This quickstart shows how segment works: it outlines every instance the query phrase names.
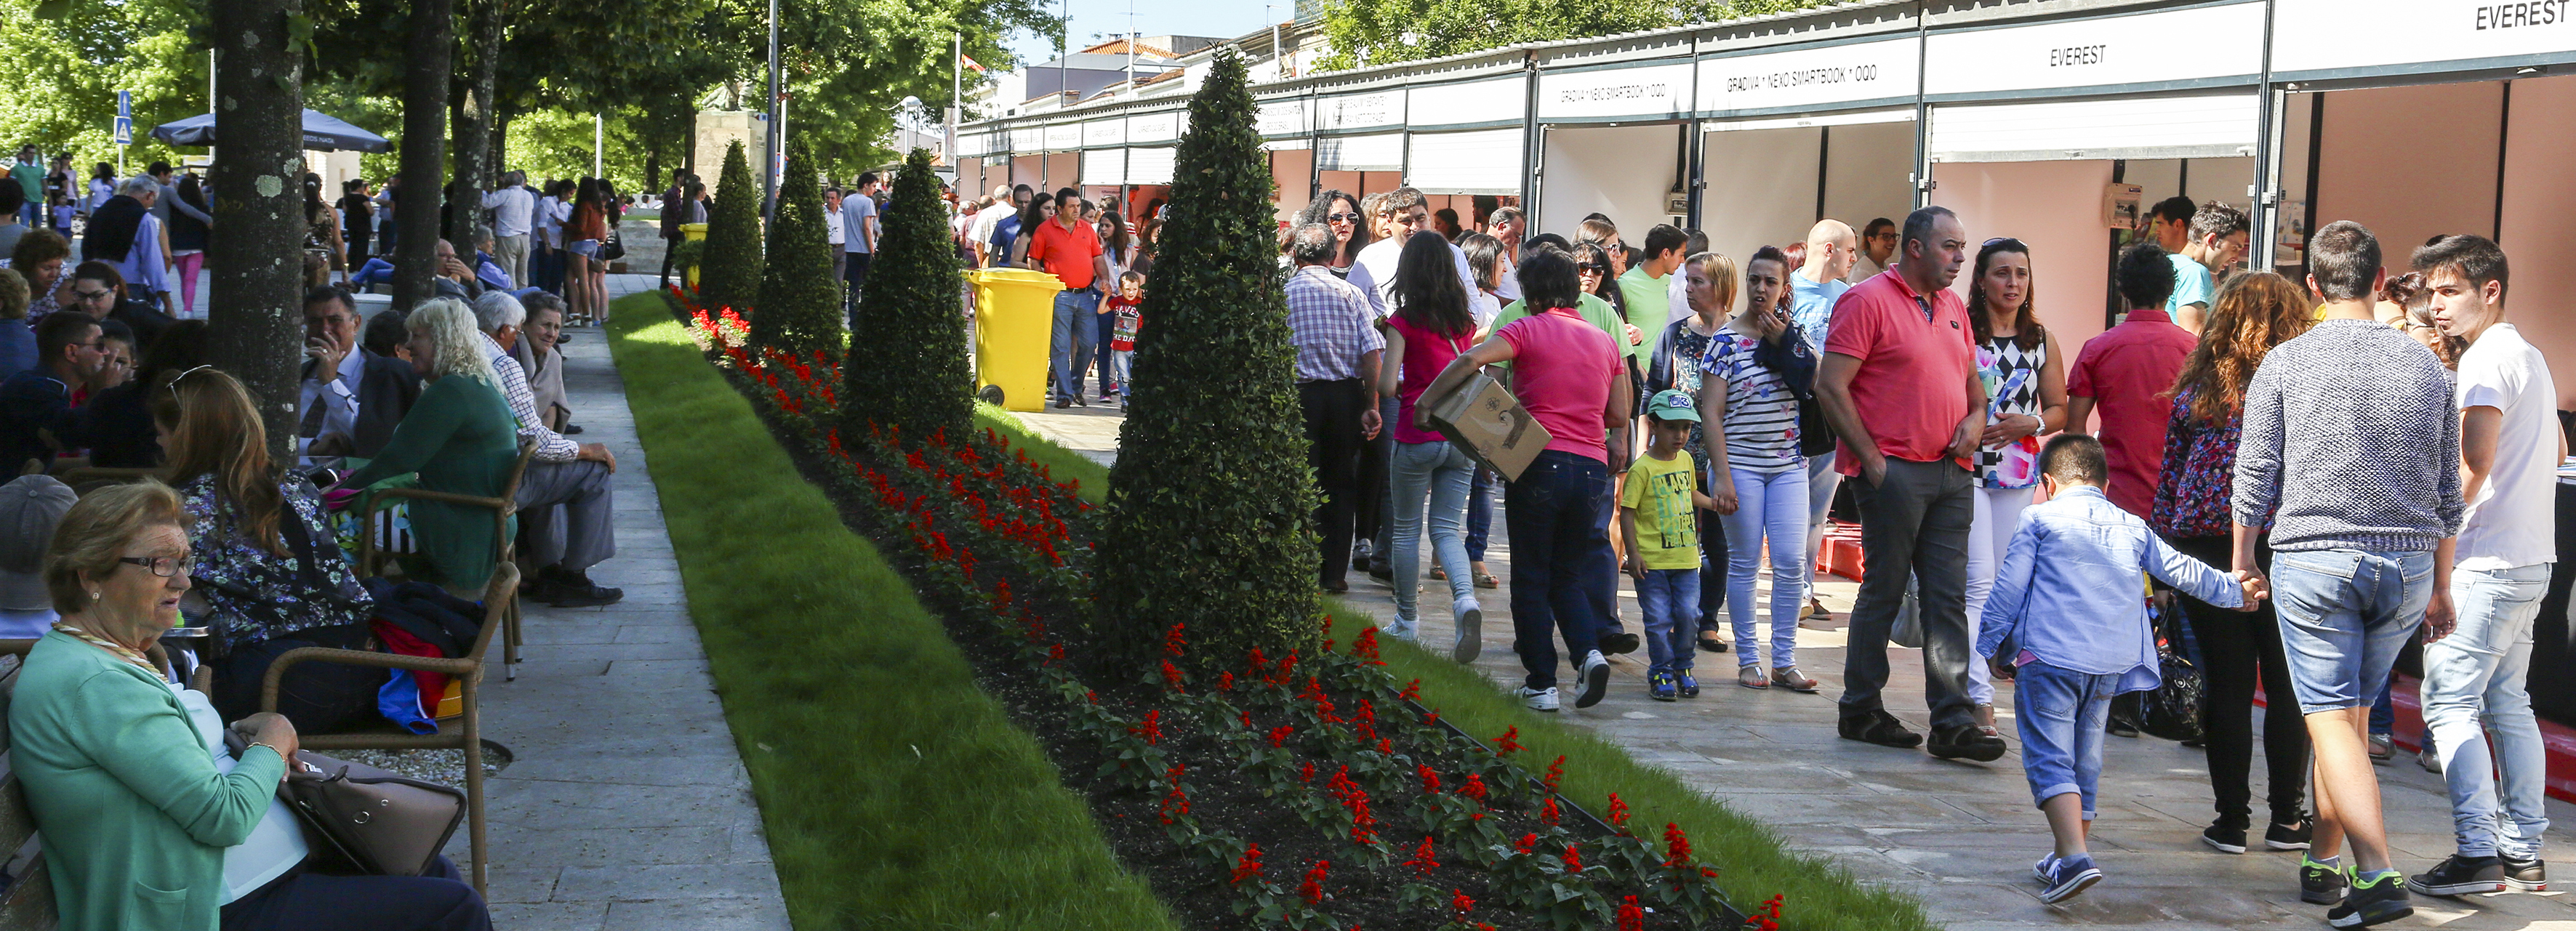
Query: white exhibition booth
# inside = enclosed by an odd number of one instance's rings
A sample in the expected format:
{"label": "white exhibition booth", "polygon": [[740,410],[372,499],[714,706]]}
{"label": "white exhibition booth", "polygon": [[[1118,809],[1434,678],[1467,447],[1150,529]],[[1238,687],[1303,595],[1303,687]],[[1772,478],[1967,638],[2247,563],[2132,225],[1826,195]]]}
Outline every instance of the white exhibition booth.
{"label": "white exhibition booth", "polygon": [[[2393,267],[2430,235],[2466,231],[2497,237],[2509,252],[2550,257],[2576,234],[2576,177],[2559,154],[2576,147],[2576,24],[2566,3],[2452,0],[1885,0],[1713,25],[1536,45],[1256,85],[1282,220],[1325,188],[1367,195],[1410,183],[1466,218],[1476,195],[1528,207],[1532,230],[1568,232],[1589,213],[1609,215],[1632,245],[1656,222],[1705,229],[1714,249],[1741,258],[1762,245],[1794,243],[1821,216],[1860,225],[1932,202],[1958,211],[1973,241],[2007,234],[2031,243],[2040,313],[2069,349],[2110,322],[2114,225],[2172,195],[2231,203],[2255,216],[2254,260],[2297,272],[2305,232],[2332,219],[2357,219],[2380,233]],[[1185,98],[1173,87],[1157,99],[1106,101],[965,128],[961,177],[982,181],[1124,188],[1134,210],[1140,185],[1167,184]],[[2576,291],[2576,265],[2526,259],[2513,282],[2517,294]],[[2552,354],[2576,353],[2576,317],[2518,314],[2527,335]]]}

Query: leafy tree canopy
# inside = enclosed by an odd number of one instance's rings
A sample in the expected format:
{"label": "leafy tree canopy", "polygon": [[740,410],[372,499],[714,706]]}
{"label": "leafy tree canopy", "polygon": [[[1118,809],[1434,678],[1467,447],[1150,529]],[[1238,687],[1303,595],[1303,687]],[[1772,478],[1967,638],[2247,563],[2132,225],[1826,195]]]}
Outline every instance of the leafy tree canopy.
{"label": "leafy tree canopy", "polygon": [[69,152],[83,177],[96,162],[116,162],[119,153],[112,136],[116,89],[133,91],[134,144],[124,152],[129,173],[157,159],[177,163],[182,152],[147,137],[152,126],[207,112],[207,62],[204,44],[189,35],[205,26],[204,6],[185,0],[128,0],[113,4],[102,0],[0,0],[0,80],[11,92],[0,95],[0,143],[12,158],[20,144],[36,143],[46,157]]}
{"label": "leafy tree canopy", "polygon": [[1338,0],[1326,11],[1325,28],[1334,54],[1319,65],[1329,71],[1456,55],[1524,43],[1552,41],[1657,29],[1697,22],[1713,22],[1810,8],[1836,0],[1511,0]]}

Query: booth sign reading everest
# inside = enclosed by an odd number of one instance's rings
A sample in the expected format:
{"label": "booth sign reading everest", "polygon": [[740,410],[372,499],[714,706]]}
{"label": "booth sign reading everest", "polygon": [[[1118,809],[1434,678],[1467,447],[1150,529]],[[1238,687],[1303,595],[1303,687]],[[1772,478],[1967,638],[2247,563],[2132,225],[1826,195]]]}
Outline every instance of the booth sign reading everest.
{"label": "booth sign reading everest", "polygon": [[2540,66],[2576,61],[2576,7],[2566,0],[2275,0],[2274,72],[2280,80],[2311,80]]}

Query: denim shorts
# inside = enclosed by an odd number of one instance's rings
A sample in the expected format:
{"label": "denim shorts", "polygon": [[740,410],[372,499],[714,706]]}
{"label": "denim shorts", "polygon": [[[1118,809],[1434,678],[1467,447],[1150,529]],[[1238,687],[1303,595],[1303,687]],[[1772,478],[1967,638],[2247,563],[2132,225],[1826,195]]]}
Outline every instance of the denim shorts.
{"label": "denim shorts", "polygon": [[600,251],[602,240],[596,239],[583,239],[571,243],[568,248],[570,252],[588,258],[596,258]]}
{"label": "denim shorts", "polygon": [[2275,551],[2270,579],[2286,661],[2303,714],[2368,706],[2388,678],[2400,649],[2420,626],[2432,594],[2433,552],[2373,552],[2349,549]]}

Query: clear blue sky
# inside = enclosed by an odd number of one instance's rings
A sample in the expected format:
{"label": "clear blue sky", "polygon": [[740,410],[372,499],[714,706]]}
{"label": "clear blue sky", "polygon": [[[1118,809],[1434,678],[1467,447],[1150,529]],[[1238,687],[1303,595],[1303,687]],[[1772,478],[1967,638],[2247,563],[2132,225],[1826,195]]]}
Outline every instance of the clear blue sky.
{"label": "clear blue sky", "polygon": [[[1144,35],[1197,35],[1230,38],[1249,33],[1273,21],[1285,22],[1293,16],[1292,0],[1276,0],[1266,15],[1261,0],[1047,0],[1048,9],[1070,12],[1069,43],[1076,49],[1134,30]],[[1038,63],[1055,57],[1055,37],[1023,33],[1014,36],[1009,45],[1025,62]]]}

